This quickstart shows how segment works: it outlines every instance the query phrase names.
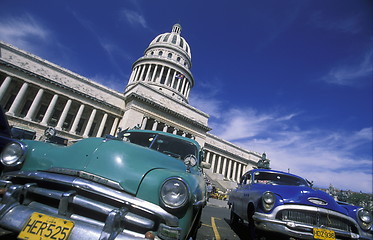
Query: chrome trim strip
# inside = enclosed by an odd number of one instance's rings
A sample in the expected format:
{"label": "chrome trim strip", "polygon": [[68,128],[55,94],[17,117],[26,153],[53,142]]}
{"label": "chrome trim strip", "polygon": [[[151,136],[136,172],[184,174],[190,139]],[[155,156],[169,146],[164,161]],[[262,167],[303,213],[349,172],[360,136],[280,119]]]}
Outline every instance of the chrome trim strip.
{"label": "chrome trim strip", "polygon": [[153,215],[155,215],[159,218],[164,220],[165,224],[172,227],[179,227],[179,219],[166,211],[164,209],[157,205],[144,200],[140,199],[128,194],[114,189],[110,189],[100,184],[76,177],[53,173],[46,172],[28,171],[19,171],[17,172],[13,172],[5,173],[2,178],[6,180],[10,180],[12,178],[20,178],[40,180],[47,181],[54,183],[58,183],[70,186],[108,198],[121,202],[127,205],[131,205],[132,208],[147,212]]}
{"label": "chrome trim strip", "polygon": [[277,207],[270,213],[260,213],[256,212],[253,216],[254,221],[260,227],[261,223],[265,224],[267,228],[263,230],[277,229],[279,225],[286,227],[286,231],[284,233],[291,231],[295,234],[302,234],[307,237],[310,234],[303,230],[313,231],[311,230],[316,226],[300,223],[295,222],[290,220],[286,221],[276,219],[276,215],[283,210],[297,210],[323,213],[343,219],[344,219],[354,225],[359,232],[359,234],[355,234],[350,232],[344,231],[337,229],[331,229],[341,236],[352,238],[358,238],[362,234],[357,222],[352,218],[341,213],[326,209],[318,207],[301,205],[282,205]]}
{"label": "chrome trim strip", "polygon": [[62,174],[69,175],[92,181],[100,184],[105,185],[118,190],[125,190],[119,183],[102,177],[94,174],[83,171],[73,169],[63,168],[51,168],[46,171],[48,172],[57,173]]}

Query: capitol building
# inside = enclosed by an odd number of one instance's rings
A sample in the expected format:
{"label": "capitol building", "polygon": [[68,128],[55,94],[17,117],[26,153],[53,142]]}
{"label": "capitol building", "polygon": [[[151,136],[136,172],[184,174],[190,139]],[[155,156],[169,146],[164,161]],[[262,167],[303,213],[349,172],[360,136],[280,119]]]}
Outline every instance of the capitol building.
{"label": "capitol building", "polygon": [[10,124],[33,130],[36,134],[36,139],[40,138],[48,127],[54,127],[58,132],[59,136],[72,140],[90,137],[102,137],[108,134],[115,135],[119,128],[123,129],[136,127],[147,129],[163,131],[195,139],[205,150],[205,161],[211,163],[211,169],[205,171],[209,178],[218,183],[224,188],[234,188],[243,173],[255,166],[261,157],[260,153],[244,149],[230,142],[209,133],[211,129],[208,125],[208,114],[190,105],[188,100],[191,91],[195,84],[195,80],[191,70],[192,62],[191,50],[188,43],[181,35],[181,28],[180,24],[175,24],[170,32],[160,34],[154,38],[146,49],[143,56],[133,63],[131,76],[123,84],[124,92],[119,92],[68,70],[32,54],[0,41],[0,104],[5,111]]}

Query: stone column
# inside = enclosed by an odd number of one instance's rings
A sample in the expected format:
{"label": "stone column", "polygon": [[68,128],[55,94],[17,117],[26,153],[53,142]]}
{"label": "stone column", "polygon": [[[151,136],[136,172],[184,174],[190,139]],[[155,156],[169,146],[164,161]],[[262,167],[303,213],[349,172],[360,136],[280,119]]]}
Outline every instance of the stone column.
{"label": "stone column", "polygon": [[136,72],[134,77],[134,81],[137,81],[139,76],[140,70],[140,66],[138,66],[135,68]]}
{"label": "stone column", "polygon": [[168,86],[170,81],[169,78],[170,73],[171,69],[172,68],[168,68],[167,75],[166,73],[165,85]]}
{"label": "stone column", "polygon": [[181,94],[183,94],[187,81],[187,80],[185,77],[182,84],[182,87],[180,91]]}
{"label": "stone column", "polygon": [[145,81],[148,81],[149,79],[148,80],[149,76],[150,70],[152,66],[153,65],[149,64],[147,72],[145,77]]}
{"label": "stone column", "polygon": [[177,71],[175,69],[174,71],[171,83],[171,88],[173,88],[175,82],[176,76]]}
{"label": "stone column", "polygon": [[59,96],[56,94],[55,94],[52,99],[49,105],[43,118],[41,122],[41,125],[47,126],[49,120],[51,116],[57,102]]}
{"label": "stone column", "polygon": [[155,68],[152,75],[151,82],[155,82],[155,77],[158,67],[158,65],[155,65]]}
{"label": "stone column", "polygon": [[61,130],[63,126],[63,124],[65,120],[71,105],[72,101],[70,98],[66,103],[62,113],[57,124],[56,129],[57,130]]}
{"label": "stone column", "polygon": [[173,134],[176,135],[177,135],[178,129],[176,128],[174,128]]}
{"label": "stone column", "polygon": [[147,65],[142,65],[142,68],[139,80],[142,81],[143,81],[143,77],[145,70],[145,66]]}
{"label": "stone column", "polygon": [[238,163],[238,172],[237,170],[238,173],[236,179],[237,182],[239,182],[242,175],[241,172],[241,165],[243,164]]}
{"label": "stone column", "polygon": [[178,78],[177,83],[176,90],[179,91],[180,86],[183,79]]}
{"label": "stone column", "polygon": [[152,130],[155,131],[157,130],[158,122],[159,121],[155,120],[153,126],[152,125]]}
{"label": "stone column", "polygon": [[230,179],[231,178],[232,164],[232,160],[228,159],[229,163],[228,162],[228,167],[227,172],[228,170],[227,175],[227,179]]}
{"label": "stone column", "polygon": [[96,113],[96,111],[98,110],[94,109],[92,111],[86,127],[83,134],[83,137],[87,138],[92,126]]}
{"label": "stone column", "polygon": [[44,91],[41,87],[38,92],[28,111],[26,117],[25,115],[25,120],[32,120],[33,116],[34,117],[36,110],[40,103],[40,101],[44,92]]}
{"label": "stone column", "polygon": [[182,94],[185,96],[186,96],[186,93],[189,86],[189,81],[187,81],[183,90]]}
{"label": "stone column", "polygon": [[166,132],[167,132],[168,126],[169,125],[164,124],[163,130],[161,131]]}
{"label": "stone column", "polygon": [[142,122],[141,125],[141,129],[144,130],[146,126],[148,119],[148,117],[144,117]]}
{"label": "stone column", "polygon": [[76,116],[73,122],[72,126],[70,130],[70,133],[75,134],[77,133],[75,132],[80,120],[85,107],[84,103],[83,105],[82,103],[79,108]]}
{"label": "stone column", "polygon": [[192,88],[188,88],[186,93],[185,96],[187,99],[189,98],[190,90]]}
{"label": "stone column", "polygon": [[226,167],[227,159],[228,158],[224,157],[223,165],[222,174],[225,178],[226,176]]}
{"label": "stone column", "polygon": [[108,114],[106,113],[104,113],[103,117],[100,124],[99,129],[97,133],[96,137],[101,137],[102,135],[102,133],[106,123]]}
{"label": "stone column", "polygon": [[164,70],[165,67],[163,65],[160,73],[159,80],[158,82],[160,83],[161,81]]}
{"label": "stone column", "polygon": [[235,181],[236,177],[236,171],[237,163],[238,162],[234,161],[233,166],[233,173],[232,180]]}
{"label": "stone column", "polygon": [[211,153],[213,154],[212,157],[211,167],[213,174],[214,172],[215,162],[216,154],[215,153]]}
{"label": "stone column", "polygon": [[28,83],[24,82],[20,90],[14,100],[8,112],[8,114],[14,116],[16,113],[23,99],[26,94],[26,92],[28,87]]}
{"label": "stone column", "polygon": [[220,174],[221,159],[221,155],[219,155],[217,161],[217,169],[216,173]]}
{"label": "stone column", "polygon": [[130,84],[133,80],[135,74],[135,70],[134,72],[135,69],[133,69],[130,76],[128,84],[129,82]]}
{"label": "stone column", "polygon": [[115,136],[116,132],[119,119],[120,118],[115,118],[110,132],[110,135]]}
{"label": "stone column", "polygon": [[2,84],[0,88],[0,101],[1,101],[3,97],[5,92],[7,91],[11,81],[12,81],[12,78],[9,76],[7,76]]}

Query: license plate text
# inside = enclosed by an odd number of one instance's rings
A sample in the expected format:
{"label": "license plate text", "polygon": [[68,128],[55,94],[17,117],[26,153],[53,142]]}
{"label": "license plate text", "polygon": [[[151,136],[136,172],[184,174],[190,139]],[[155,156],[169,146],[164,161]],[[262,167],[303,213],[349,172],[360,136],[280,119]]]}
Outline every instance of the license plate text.
{"label": "license plate text", "polygon": [[334,231],[320,228],[314,228],[313,231],[313,235],[315,239],[330,240],[334,240],[336,239]]}
{"label": "license plate text", "polygon": [[31,216],[26,223],[18,236],[18,239],[31,240],[66,240],[68,237],[74,225],[74,222],[67,220],[50,216],[43,214],[34,212]]}

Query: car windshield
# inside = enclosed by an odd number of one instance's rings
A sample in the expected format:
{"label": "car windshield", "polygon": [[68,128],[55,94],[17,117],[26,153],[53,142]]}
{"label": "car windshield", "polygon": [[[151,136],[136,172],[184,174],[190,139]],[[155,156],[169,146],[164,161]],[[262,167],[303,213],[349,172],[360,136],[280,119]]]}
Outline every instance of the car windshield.
{"label": "car windshield", "polygon": [[254,183],[264,184],[281,185],[305,186],[309,186],[307,182],[303,179],[299,177],[284,174],[272,172],[255,172],[254,177]]}
{"label": "car windshield", "polygon": [[193,143],[176,138],[164,135],[154,133],[138,132],[128,132],[125,134],[126,140],[131,142],[145,147],[148,147],[157,151],[176,158],[180,159],[184,159],[186,156],[191,155],[197,157],[197,147]]}

